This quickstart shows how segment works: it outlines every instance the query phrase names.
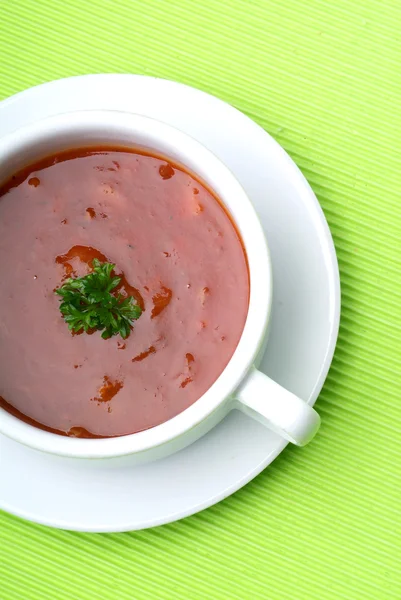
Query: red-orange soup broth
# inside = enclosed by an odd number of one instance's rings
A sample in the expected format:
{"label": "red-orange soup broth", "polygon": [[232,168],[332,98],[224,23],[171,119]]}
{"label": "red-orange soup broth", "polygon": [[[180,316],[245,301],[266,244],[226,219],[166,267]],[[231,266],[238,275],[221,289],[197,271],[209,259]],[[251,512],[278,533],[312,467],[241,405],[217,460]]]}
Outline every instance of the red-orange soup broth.
{"label": "red-orange soup broth", "polygon": [[[0,188],[0,389],[1,405],[24,420],[62,434],[84,437],[118,436],[137,432],[160,424],[180,413],[202,396],[224,370],[238,343],[246,320],[249,298],[249,275],[244,249],[236,228],[220,203],[204,185],[182,168],[156,156],[124,149],[73,150],[45,159],[21,171]],[[118,334],[107,340],[102,339],[100,331],[72,335],[59,310],[60,299],[54,292],[68,276],[81,277],[91,271],[93,258],[116,264],[115,273],[122,276],[121,294],[131,295],[144,310],[125,341]]]}

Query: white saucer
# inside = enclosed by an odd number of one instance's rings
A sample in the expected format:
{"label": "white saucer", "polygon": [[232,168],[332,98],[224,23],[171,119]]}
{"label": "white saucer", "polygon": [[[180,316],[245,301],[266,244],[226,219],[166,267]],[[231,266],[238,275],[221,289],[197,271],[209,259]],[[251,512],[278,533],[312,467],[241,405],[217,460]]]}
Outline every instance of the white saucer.
{"label": "white saucer", "polygon": [[[340,306],[338,267],[331,235],[318,202],[301,173],[281,147],[262,129],[239,111],[210,95],[174,82],[133,75],[92,75],[57,81],[28,90],[0,103],[0,136],[39,118],[71,110],[92,108],[130,111],[160,119],[179,128],[195,137],[222,159],[237,176],[252,200],[263,222],[271,251],[274,275],[274,296],[270,340],[260,368],[281,384],[313,404],[319,394],[332,359],[338,331]],[[242,487],[270,463],[285,448],[286,442],[243,414],[235,411],[210,433],[188,448],[168,458],[149,464],[133,467],[129,458],[99,461],[59,458],[34,451],[0,436],[0,507],[9,512],[36,522],[66,529],[86,531],[121,531],[145,528],[177,520],[210,506]]]}

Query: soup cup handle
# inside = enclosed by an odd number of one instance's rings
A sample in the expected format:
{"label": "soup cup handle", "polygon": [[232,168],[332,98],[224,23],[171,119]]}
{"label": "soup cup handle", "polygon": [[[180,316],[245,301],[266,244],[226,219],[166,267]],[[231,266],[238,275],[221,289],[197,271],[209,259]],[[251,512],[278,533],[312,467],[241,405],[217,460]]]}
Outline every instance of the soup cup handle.
{"label": "soup cup handle", "polygon": [[314,437],[320,425],[320,418],[317,412],[302,400],[272,380],[253,366],[235,393],[238,408],[264,425],[289,441],[299,446],[304,446]]}

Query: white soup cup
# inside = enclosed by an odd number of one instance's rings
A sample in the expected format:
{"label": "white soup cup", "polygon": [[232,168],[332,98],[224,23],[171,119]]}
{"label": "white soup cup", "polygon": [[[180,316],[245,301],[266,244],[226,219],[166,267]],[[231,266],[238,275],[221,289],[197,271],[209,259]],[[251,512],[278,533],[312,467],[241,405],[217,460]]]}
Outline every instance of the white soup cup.
{"label": "white soup cup", "polygon": [[194,139],[169,125],[143,116],[114,111],[88,111],[66,113],[48,118],[17,130],[0,139],[0,183],[4,182],[16,171],[47,156],[67,149],[103,146],[140,147],[164,156],[182,165],[207,184],[222,202],[234,221],[242,238],[248,259],[250,279],[250,293],[249,308],[243,332],[238,345],[227,366],[212,386],[191,406],[170,420],[145,431],[113,438],[85,439],[66,437],[37,428],[0,409],[0,432],[19,442],[41,451],[72,457],[91,458],[108,458],[134,454],[140,462],[165,456],[182,448],[193,442],[212,428],[232,409],[239,409],[291,442],[301,446],[309,442],[319,427],[320,419],[316,411],[302,400],[270,379],[256,368],[267,338],[272,298],[272,273],[268,247],[261,224],[249,198],[233,174],[215,155]]}

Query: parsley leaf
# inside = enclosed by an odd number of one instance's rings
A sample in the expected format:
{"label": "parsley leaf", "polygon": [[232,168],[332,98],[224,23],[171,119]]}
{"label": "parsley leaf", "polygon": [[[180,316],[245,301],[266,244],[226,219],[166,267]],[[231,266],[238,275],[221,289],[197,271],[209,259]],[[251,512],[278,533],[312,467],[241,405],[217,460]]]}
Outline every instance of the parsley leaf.
{"label": "parsley leaf", "polygon": [[93,271],[87,275],[76,279],[70,278],[59,288],[54,291],[61,297],[60,311],[69,328],[73,333],[88,332],[95,330],[102,330],[102,338],[107,339],[119,333],[124,340],[129,336],[132,328],[133,322],[141,316],[142,310],[136,303],[132,296],[124,298],[120,293],[116,295],[111,292],[120,284],[121,278],[113,275],[114,264],[108,263],[102,263],[97,259],[93,259]]}

